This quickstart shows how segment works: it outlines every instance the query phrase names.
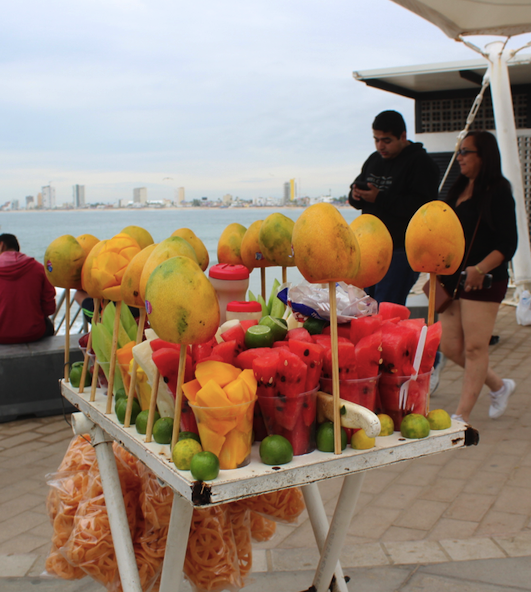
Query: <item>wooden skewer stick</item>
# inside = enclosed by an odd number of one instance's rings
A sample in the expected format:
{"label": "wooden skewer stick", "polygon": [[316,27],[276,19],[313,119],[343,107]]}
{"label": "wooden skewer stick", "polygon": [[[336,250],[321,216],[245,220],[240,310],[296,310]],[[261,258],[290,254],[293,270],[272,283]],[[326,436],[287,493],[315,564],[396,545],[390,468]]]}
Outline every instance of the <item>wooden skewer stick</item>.
{"label": "wooden skewer stick", "polygon": [[260,269],[261,279],[261,294],[263,299],[267,302],[266,291],[266,271],[265,267],[261,267]]}
{"label": "wooden skewer stick", "polygon": [[171,451],[172,451],[178,439],[180,428],[180,424],[182,400],[182,387],[185,370],[187,347],[185,344],[181,344],[179,360],[179,364],[177,384],[176,392],[175,409],[173,431],[171,446]]}
{"label": "wooden skewer stick", "polygon": [[334,454],[341,454],[341,435],[340,412],[340,407],[339,403],[340,397],[339,369],[338,364],[338,342],[337,319],[336,296],[336,282],[329,282],[330,323],[331,344],[332,356],[332,384],[334,407]]}
{"label": "wooden skewer stick", "polygon": [[437,277],[435,273],[430,273],[429,276],[430,280],[429,287],[429,298],[428,317],[428,321],[427,325],[430,326],[434,324],[435,316],[435,307],[436,285]]}
{"label": "wooden skewer stick", "polygon": [[107,403],[106,414],[110,414],[112,411],[113,391],[116,365],[116,355],[120,322],[121,309],[122,301],[118,301],[116,304],[113,332],[113,337],[111,350],[110,363],[108,382]]}
{"label": "wooden skewer stick", "polygon": [[65,382],[69,383],[70,365],[70,289],[66,287],[65,292],[65,341],[64,364],[64,376]]}
{"label": "wooden skewer stick", "polygon": [[287,267],[283,266],[282,267],[282,282],[283,284],[287,282]]}
{"label": "wooden skewer stick", "polygon": [[[130,427],[131,413],[132,415],[133,400],[136,388],[137,380],[137,371],[138,365],[137,361],[133,357],[133,364],[131,374],[130,386],[128,394],[128,400],[126,408],[126,412],[124,422],[124,428]],[[140,310],[140,314],[137,333],[136,336],[136,345],[142,342],[146,313],[145,308]]]}
{"label": "wooden skewer stick", "polygon": [[89,356],[89,352],[91,348],[92,342],[92,331],[90,331],[84,356],[84,360],[82,372],[79,387],[78,393],[80,394],[84,392],[84,388],[85,384],[86,376],[88,370]]}
{"label": "wooden skewer stick", "polygon": [[[93,370],[93,374],[92,378],[91,389],[90,402],[94,402],[98,383],[99,364],[97,359],[95,355]],[[100,299],[94,297],[94,312],[92,322],[93,325],[99,323],[100,307]]]}
{"label": "wooden skewer stick", "polygon": [[151,442],[152,438],[152,433],[156,408],[159,386],[160,373],[157,367],[155,374],[154,380],[154,384],[152,385],[151,396],[148,418],[146,430],[146,435],[145,442],[147,443]]}

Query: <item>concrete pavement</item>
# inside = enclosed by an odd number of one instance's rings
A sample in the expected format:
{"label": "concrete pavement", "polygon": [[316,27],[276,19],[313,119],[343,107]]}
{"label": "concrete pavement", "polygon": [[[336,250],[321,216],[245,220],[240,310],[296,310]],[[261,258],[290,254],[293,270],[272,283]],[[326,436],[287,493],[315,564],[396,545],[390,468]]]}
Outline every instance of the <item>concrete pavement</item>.
{"label": "concrete pavement", "polygon": [[[491,347],[491,365],[502,377],[515,379],[517,386],[504,416],[495,422],[488,418],[489,397],[485,387],[470,421],[480,434],[480,446],[452,451],[368,472],[341,558],[345,573],[352,577],[348,588],[366,592],[417,591],[497,592],[503,590],[531,590],[531,412],[529,401],[531,366],[531,328],[516,325],[514,306],[501,306],[495,331],[500,337],[500,343]],[[98,592],[104,589],[87,578],[72,583],[41,578],[51,539],[51,529],[45,509],[46,492],[45,475],[56,469],[71,438],[71,430],[63,417],[25,419],[0,425],[0,591],[12,592],[32,590],[67,592]],[[286,578],[277,588],[291,592],[305,590],[310,586],[317,555],[309,522],[305,512],[296,525],[279,524],[273,541],[253,545],[253,575],[245,590],[257,592],[273,589],[281,576]],[[449,362],[442,375],[439,388],[433,397],[431,407],[455,412],[461,384],[462,371]],[[328,514],[332,513],[341,483],[340,479],[320,484],[322,494]]]}

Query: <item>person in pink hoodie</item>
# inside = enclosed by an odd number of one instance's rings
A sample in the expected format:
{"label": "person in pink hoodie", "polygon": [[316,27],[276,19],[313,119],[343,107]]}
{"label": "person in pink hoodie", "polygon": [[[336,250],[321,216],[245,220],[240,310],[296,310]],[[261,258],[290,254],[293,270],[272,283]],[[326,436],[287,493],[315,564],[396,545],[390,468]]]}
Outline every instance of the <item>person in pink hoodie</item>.
{"label": "person in pink hoodie", "polygon": [[13,234],[0,234],[0,344],[10,344],[34,342],[46,336],[54,335],[53,321],[48,317],[56,311],[55,289],[46,277],[44,268],[42,264],[20,252],[19,242]]}

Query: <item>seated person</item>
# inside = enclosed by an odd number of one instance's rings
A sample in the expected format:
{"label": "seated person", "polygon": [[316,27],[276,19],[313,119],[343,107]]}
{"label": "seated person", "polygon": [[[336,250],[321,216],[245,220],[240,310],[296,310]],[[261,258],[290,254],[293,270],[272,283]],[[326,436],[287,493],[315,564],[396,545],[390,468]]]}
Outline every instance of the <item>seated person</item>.
{"label": "seated person", "polygon": [[54,326],[49,316],[56,311],[55,289],[47,278],[42,264],[20,252],[19,242],[13,234],[0,234],[0,344],[27,343],[36,341],[46,336],[54,336]]}

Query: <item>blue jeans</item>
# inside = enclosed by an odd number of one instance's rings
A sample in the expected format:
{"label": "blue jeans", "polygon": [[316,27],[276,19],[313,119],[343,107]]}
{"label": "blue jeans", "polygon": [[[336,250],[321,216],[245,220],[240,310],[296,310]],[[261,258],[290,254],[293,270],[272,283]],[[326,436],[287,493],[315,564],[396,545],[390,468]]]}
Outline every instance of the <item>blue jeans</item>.
{"label": "blue jeans", "polygon": [[405,305],[407,297],[420,274],[413,271],[409,265],[404,248],[394,250],[391,263],[387,273],[381,281],[373,286],[365,289],[365,292],[375,299],[378,303],[385,302],[390,302]]}

